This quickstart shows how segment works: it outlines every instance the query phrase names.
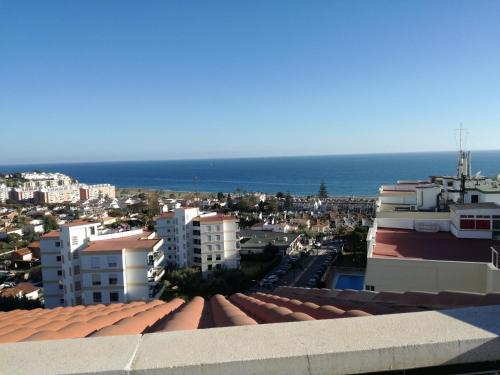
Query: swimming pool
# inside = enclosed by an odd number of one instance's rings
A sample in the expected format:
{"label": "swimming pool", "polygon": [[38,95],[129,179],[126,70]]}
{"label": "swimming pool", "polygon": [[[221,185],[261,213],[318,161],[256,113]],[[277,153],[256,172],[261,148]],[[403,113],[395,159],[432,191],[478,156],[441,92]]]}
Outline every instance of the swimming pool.
{"label": "swimming pool", "polygon": [[336,289],[345,289],[364,290],[364,275],[358,275],[340,274],[337,278],[337,280],[335,286]]}

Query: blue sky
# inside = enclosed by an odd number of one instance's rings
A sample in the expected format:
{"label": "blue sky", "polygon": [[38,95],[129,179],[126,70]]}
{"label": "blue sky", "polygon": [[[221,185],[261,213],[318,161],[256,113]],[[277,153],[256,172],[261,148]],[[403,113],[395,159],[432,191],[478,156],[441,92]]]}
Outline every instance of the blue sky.
{"label": "blue sky", "polygon": [[469,130],[468,147],[472,149],[500,149],[500,1],[282,1],[264,0],[242,1],[88,1],[0,1],[0,164],[31,162],[162,159],[451,150],[456,149],[454,130],[462,122]]}

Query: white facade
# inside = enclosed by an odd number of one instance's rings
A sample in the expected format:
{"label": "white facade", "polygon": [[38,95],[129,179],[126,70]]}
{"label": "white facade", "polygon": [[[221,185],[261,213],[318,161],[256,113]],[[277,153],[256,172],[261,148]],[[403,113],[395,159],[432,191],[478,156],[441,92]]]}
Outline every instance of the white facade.
{"label": "white facade", "polygon": [[72,223],[62,226],[58,236],[51,234],[43,237],[41,242],[42,272],[45,290],[46,308],[64,305],[69,306],[84,304],[124,302],[135,300],[147,300],[153,297],[159,282],[164,273],[163,262],[164,258],[160,248],[164,241],[154,239],[154,234],[144,233],[140,230],[105,234],[100,234],[98,230],[99,223]]}
{"label": "white facade", "polygon": [[5,203],[5,202],[9,197],[9,191],[10,189],[4,184],[0,184],[0,203]]}
{"label": "white facade", "polygon": [[61,242],[58,236],[45,236],[41,238],[40,245],[41,261],[45,303],[45,308],[52,308],[64,305],[63,281],[62,268]]}
{"label": "white facade", "polygon": [[214,213],[200,214],[199,208],[181,208],[174,211],[165,213],[156,219],[157,234],[165,241],[163,247],[167,263],[180,268],[191,267],[199,267],[202,272],[210,271],[223,268],[239,268],[239,243],[237,218],[233,217],[218,215]]}

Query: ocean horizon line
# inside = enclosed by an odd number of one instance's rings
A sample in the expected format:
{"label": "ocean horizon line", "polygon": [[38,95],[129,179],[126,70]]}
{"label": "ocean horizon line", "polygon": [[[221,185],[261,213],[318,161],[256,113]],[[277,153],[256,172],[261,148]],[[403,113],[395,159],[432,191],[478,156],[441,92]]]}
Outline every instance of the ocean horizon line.
{"label": "ocean horizon line", "polygon": [[[118,163],[133,163],[168,162],[196,161],[229,160],[248,160],[271,159],[300,158],[312,158],[342,156],[350,157],[357,156],[369,156],[373,155],[377,156],[392,155],[406,155],[429,154],[438,154],[455,153],[459,150],[442,150],[438,151],[413,151],[391,152],[378,152],[356,153],[323,154],[299,155],[285,155],[263,156],[220,157],[205,157],[162,159],[148,159],[112,160],[80,161],[60,161],[38,162],[4,163],[0,163],[0,167],[18,166],[34,166],[39,165],[43,166],[50,165],[63,165],[95,164]],[[466,151],[477,152],[500,152],[500,149],[469,149]]]}

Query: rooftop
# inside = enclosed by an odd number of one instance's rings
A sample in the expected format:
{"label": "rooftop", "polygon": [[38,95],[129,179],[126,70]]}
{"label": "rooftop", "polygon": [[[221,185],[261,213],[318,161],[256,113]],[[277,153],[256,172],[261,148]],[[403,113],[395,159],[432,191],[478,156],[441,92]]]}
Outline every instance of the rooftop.
{"label": "rooftop", "polygon": [[236,217],[231,215],[215,214],[217,215],[213,215],[201,216],[197,217],[196,220],[202,222],[208,222],[223,221],[227,220],[228,221],[236,221],[240,220]]}
{"label": "rooftop", "polygon": [[52,230],[42,235],[41,239],[48,239],[59,238],[60,234],[60,231],[58,230]]}
{"label": "rooftop", "polygon": [[[40,289],[41,288],[37,287],[30,283],[24,282],[26,283],[20,283],[17,285],[13,287],[0,290],[0,296],[5,297],[17,297],[21,294],[23,296],[30,293],[34,292]],[[1,316],[2,316],[0,312],[0,326],[2,325]],[[0,331],[1,333],[1,329],[0,327]]]}
{"label": "rooftop", "polygon": [[103,240],[94,241],[90,242],[86,248],[82,250],[82,253],[98,252],[103,251],[121,251],[124,249],[150,249],[160,242],[162,239],[152,239],[148,238],[151,234],[148,232],[143,232],[143,233],[135,235],[118,238]]}
{"label": "rooftop", "polygon": [[447,232],[432,233],[401,229],[383,228],[378,227],[376,234],[376,239],[372,257],[404,258],[433,260],[475,262],[491,262],[491,246],[500,244],[496,241],[480,239],[460,239]]}
{"label": "rooftop", "polygon": [[500,304],[500,294],[481,294],[450,292],[442,292],[437,294],[418,292],[397,293],[387,292],[363,292],[348,290],[335,290],[280,287],[273,294],[255,293],[251,295],[235,294],[228,299],[221,295],[216,295],[207,301],[200,297],[194,297],[189,303],[177,298],[167,302],[156,300],[149,302],[134,302],[121,304],[62,307],[51,309],[17,310],[9,312],[0,312],[0,343],[26,341],[40,341],[92,337],[115,336],[236,326],[254,326],[260,324],[310,321],[427,311],[437,309],[472,306],[482,306]]}
{"label": "rooftop", "polygon": [[460,210],[471,209],[500,209],[500,205],[496,203],[492,202],[484,202],[480,203],[476,203],[458,204],[454,204],[450,205],[450,209]]}
{"label": "rooftop", "polygon": [[77,220],[68,223],[62,224],[61,227],[73,227],[85,225],[100,224],[98,223],[85,220]]}

